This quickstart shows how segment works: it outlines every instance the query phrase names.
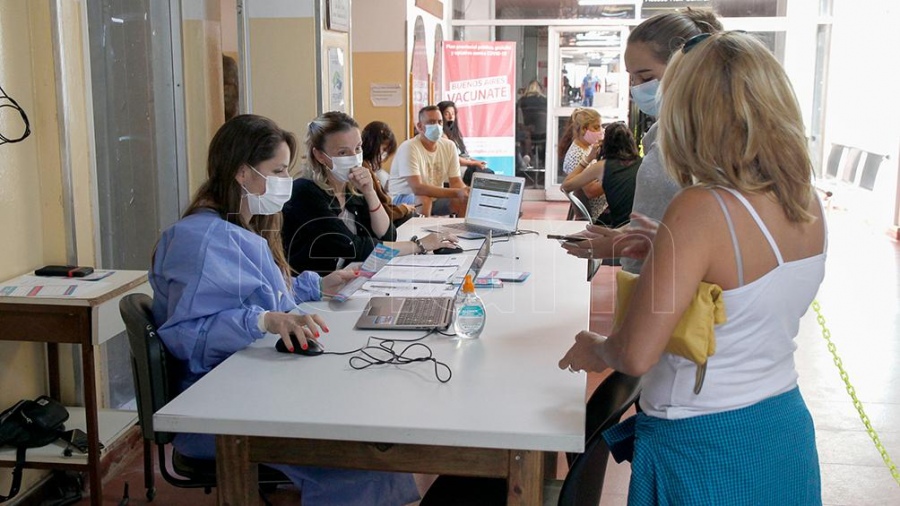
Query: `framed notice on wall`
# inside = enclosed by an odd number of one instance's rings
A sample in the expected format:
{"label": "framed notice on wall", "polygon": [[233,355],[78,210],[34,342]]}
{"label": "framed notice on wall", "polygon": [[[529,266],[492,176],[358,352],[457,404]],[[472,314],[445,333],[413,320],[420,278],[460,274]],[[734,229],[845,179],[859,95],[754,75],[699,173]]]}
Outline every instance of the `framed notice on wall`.
{"label": "framed notice on wall", "polygon": [[344,52],[342,48],[338,47],[329,47],[327,51],[328,58],[327,63],[327,73],[328,85],[326,89],[328,94],[327,99],[328,106],[327,110],[334,111],[346,112],[346,106],[344,98],[345,79],[344,66]]}
{"label": "framed notice on wall", "polygon": [[349,32],[350,13],[349,0],[326,0],[326,23],[327,29],[334,31]]}

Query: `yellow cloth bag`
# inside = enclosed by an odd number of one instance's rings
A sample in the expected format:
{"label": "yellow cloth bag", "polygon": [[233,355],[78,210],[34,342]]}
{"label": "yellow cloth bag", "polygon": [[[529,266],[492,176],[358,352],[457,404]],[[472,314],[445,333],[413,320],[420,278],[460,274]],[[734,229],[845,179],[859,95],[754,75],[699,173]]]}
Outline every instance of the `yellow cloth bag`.
{"label": "yellow cloth bag", "polygon": [[[684,357],[698,365],[697,378],[695,384],[694,392],[699,393],[702,387],[708,357],[715,354],[716,346],[714,326],[727,321],[721,286],[704,282],[700,282],[697,292],[676,326],[665,350],[669,353]],[[616,275],[617,287],[613,329],[617,332],[623,321],[639,278],[639,275],[620,270]]]}

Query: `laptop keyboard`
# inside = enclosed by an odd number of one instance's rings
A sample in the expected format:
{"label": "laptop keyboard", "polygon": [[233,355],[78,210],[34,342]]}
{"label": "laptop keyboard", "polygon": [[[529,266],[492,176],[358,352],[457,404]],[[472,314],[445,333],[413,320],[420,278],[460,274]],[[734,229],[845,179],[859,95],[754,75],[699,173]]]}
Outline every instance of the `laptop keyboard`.
{"label": "laptop keyboard", "polygon": [[438,326],[444,323],[444,317],[447,299],[446,297],[417,297],[406,299],[397,317],[396,322],[397,325],[411,325]]}
{"label": "laptop keyboard", "polygon": [[490,233],[494,236],[510,235],[511,231],[484,226],[466,223],[457,223],[453,224],[443,225],[444,228],[454,229],[459,230],[476,233],[486,236]]}

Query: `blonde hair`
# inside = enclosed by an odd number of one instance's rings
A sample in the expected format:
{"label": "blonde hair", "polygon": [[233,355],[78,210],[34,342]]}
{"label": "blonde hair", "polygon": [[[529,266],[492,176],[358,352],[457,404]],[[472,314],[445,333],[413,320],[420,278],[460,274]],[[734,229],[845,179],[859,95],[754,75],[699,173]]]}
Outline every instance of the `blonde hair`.
{"label": "blonde hair", "polygon": [[526,88],[524,92],[524,96],[544,96],[543,89],[539,81],[535,79],[535,80],[530,81]]}
{"label": "blonde hair", "polygon": [[569,123],[559,143],[558,153],[560,158],[564,157],[569,148],[574,141],[576,137],[582,136],[587,127],[595,122],[602,123],[602,117],[596,109],[584,107],[580,107],[575,109],[571,114]]}
{"label": "blonde hair", "polygon": [[812,170],[801,112],[793,90],[784,70],[769,50],[753,36],[736,32],[714,34],[691,47],[687,53],[677,53],[671,59],[661,85],[663,99],[659,118],[660,146],[666,168],[675,180],[685,186],[695,183],[728,187],[749,193],[773,193],[791,222],[809,222],[814,217],[807,211],[812,197],[811,175]]}
{"label": "blonde hair", "polygon": [[[359,126],[353,118],[345,113],[336,111],[330,111],[319,116],[309,123],[306,139],[307,154],[308,160],[301,173],[301,177],[312,180],[316,185],[328,193],[333,195],[333,191],[327,180],[327,176],[330,170],[327,166],[323,165],[315,156],[314,149],[326,154],[324,146],[329,135],[355,129],[359,130]],[[358,195],[358,193],[353,185],[347,185],[351,194]]]}

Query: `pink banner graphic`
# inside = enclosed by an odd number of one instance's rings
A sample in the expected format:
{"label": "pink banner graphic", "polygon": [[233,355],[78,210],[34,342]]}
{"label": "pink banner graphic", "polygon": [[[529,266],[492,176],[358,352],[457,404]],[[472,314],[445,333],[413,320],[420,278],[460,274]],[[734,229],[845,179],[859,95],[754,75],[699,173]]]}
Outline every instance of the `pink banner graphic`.
{"label": "pink banner graphic", "polygon": [[455,102],[457,110],[457,121],[470,156],[487,162],[488,167],[500,174],[515,175],[515,68],[516,47],[514,42],[445,41],[443,45],[443,68],[442,99]]}

